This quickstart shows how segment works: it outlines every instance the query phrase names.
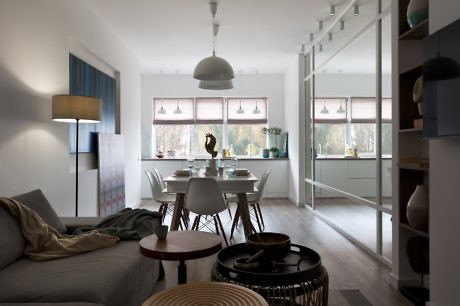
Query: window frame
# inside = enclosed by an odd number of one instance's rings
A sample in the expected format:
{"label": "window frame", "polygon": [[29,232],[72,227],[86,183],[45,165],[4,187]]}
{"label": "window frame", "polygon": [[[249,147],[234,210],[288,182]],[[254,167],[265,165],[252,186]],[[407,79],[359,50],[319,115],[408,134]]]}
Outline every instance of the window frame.
{"label": "window frame", "polygon": [[[340,99],[346,103],[346,107],[344,107],[346,116],[346,120],[340,119],[318,119],[314,118],[313,125],[318,123],[325,124],[333,124],[346,123],[345,146],[353,144],[352,136],[353,124],[374,124],[374,148],[373,152],[362,153],[358,152],[359,156],[367,157],[376,156],[376,145],[375,141],[376,137],[376,118],[370,119],[353,119],[353,110],[352,106],[353,100],[357,101],[367,99],[367,100],[371,99],[374,100],[374,104],[376,104],[376,97],[353,96],[343,97],[334,97],[314,97],[315,109],[319,106],[323,107],[320,101],[316,105],[316,101],[335,99]],[[388,112],[391,116],[391,105],[392,97],[382,97],[382,115],[383,117],[383,111],[384,103],[390,106],[389,112]],[[385,119],[382,118],[382,123],[392,123],[392,119],[385,118]]]}
{"label": "window frame", "polygon": [[[152,143],[152,153],[156,152],[157,148],[156,137],[156,125],[191,125],[192,130],[191,134],[193,135],[192,142],[190,145],[193,156],[201,157],[199,150],[201,144],[199,143],[198,128],[199,125],[221,125],[222,131],[222,148],[228,148],[228,126],[234,124],[241,124],[245,125],[258,124],[265,124],[265,128],[268,123],[268,97],[251,97],[247,96],[241,97],[210,97],[202,97],[186,98],[189,99],[193,99],[193,120],[155,120],[155,114],[156,109],[155,106],[156,101],[161,101],[183,99],[183,98],[167,97],[169,98],[155,97],[153,99],[153,106],[152,135],[151,139]],[[230,120],[228,118],[228,99],[245,100],[256,100],[259,108],[262,112],[264,119],[252,119]],[[198,109],[199,101],[209,100],[214,99],[221,100],[222,106],[222,120],[214,120],[198,119]],[[260,106],[261,100],[263,100],[265,110],[263,112]],[[267,136],[265,136],[265,146],[267,146]]]}

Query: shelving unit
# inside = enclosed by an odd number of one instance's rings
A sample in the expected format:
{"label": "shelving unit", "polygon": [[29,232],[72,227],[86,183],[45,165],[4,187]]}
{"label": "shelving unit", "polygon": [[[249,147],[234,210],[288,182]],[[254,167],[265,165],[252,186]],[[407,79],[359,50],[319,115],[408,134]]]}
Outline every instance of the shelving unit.
{"label": "shelving unit", "polygon": [[398,81],[394,83],[393,98],[393,108],[397,110],[393,127],[395,131],[393,135],[397,140],[397,145],[393,149],[393,158],[396,169],[393,191],[394,211],[398,212],[396,216],[397,223],[393,225],[393,246],[394,250],[393,263],[393,273],[398,279],[398,286],[403,287],[408,285],[421,286],[417,282],[421,278],[412,269],[409,263],[406,252],[408,239],[415,236],[429,237],[429,233],[412,227],[407,220],[406,210],[408,201],[417,185],[428,185],[430,172],[429,167],[429,142],[422,137],[423,128],[414,128],[414,120],[422,118],[419,114],[417,105],[412,98],[414,85],[417,79],[422,73],[422,40],[428,35],[429,21],[425,20],[412,29],[408,26],[406,14],[409,0],[393,0],[392,4],[397,8],[392,11],[397,13],[393,18],[393,48],[395,48],[393,59],[397,64],[393,72]]}

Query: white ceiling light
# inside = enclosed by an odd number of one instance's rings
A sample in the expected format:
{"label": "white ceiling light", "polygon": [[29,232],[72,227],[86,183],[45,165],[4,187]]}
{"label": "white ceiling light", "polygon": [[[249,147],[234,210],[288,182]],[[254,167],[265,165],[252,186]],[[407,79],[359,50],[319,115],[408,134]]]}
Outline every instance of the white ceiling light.
{"label": "white ceiling light", "polygon": [[242,109],[241,100],[240,98],[240,104],[238,110],[235,112],[238,114],[244,114],[245,112],[243,108]]}
{"label": "white ceiling light", "polygon": [[329,114],[329,111],[326,107],[325,100],[324,103],[323,107],[320,112],[320,114]]}
{"label": "white ceiling light", "polygon": [[177,100],[177,107],[174,111],[174,114],[182,114],[182,110],[180,109],[179,100]]}
{"label": "white ceiling light", "polygon": [[341,102],[343,101],[340,101],[340,105],[339,110],[338,108],[336,112],[337,114],[341,114],[345,113],[345,109],[342,107]]}
{"label": "white ceiling light", "polygon": [[261,112],[259,108],[258,107],[258,101],[256,98],[256,106],[254,110],[253,109],[253,114],[260,114]]}
{"label": "white ceiling light", "polygon": [[234,73],[232,68],[230,64],[224,59],[215,55],[215,41],[218,31],[219,27],[214,21],[215,16],[217,9],[217,3],[210,3],[210,8],[213,20],[213,51],[212,56],[205,58],[199,62],[195,68],[193,78],[200,80],[209,81],[230,80],[234,78]]}
{"label": "white ceiling light", "polygon": [[[253,114],[260,114],[261,112],[259,108],[258,107],[258,99],[256,99],[256,105],[254,111],[253,109]],[[256,92],[257,96],[259,94],[258,91],[258,72],[259,74],[258,70],[254,71],[256,72]]]}
{"label": "white ceiling light", "polygon": [[335,16],[335,5],[331,5],[330,8],[330,16]]}
{"label": "white ceiling light", "polygon": [[354,11],[353,15],[355,16],[359,16],[360,14],[359,5],[355,5],[354,7]]}
{"label": "white ceiling light", "polygon": [[158,110],[158,114],[166,114],[166,110],[164,108],[163,104],[163,100],[161,100],[162,106],[161,104],[161,108]]}

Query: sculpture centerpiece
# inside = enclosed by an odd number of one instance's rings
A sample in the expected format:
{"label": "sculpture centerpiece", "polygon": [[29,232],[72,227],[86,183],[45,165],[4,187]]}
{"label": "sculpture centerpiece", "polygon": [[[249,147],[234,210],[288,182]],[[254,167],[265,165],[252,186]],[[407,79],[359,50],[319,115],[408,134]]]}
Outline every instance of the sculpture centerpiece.
{"label": "sculpture centerpiece", "polygon": [[218,152],[214,150],[214,149],[216,145],[216,139],[213,134],[209,133],[206,134],[205,148],[208,153],[211,154],[211,160],[209,160],[209,165],[206,169],[206,175],[211,176],[216,176],[217,174],[217,170],[216,161],[215,157],[217,156]]}

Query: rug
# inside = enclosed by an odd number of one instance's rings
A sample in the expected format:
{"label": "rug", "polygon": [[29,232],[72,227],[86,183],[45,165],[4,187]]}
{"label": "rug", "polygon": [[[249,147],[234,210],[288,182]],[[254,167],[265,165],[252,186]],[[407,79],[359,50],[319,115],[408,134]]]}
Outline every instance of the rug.
{"label": "rug", "polygon": [[357,288],[353,290],[329,290],[329,300],[328,302],[329,306],[373,306],[361,293]]}

